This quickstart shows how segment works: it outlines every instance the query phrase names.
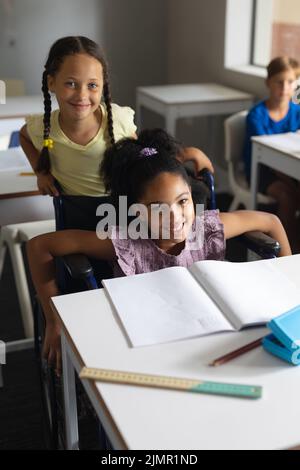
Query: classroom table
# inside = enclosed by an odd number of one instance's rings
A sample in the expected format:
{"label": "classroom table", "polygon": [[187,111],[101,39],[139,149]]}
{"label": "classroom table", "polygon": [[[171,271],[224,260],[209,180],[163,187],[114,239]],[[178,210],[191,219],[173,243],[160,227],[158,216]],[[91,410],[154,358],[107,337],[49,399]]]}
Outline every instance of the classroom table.
{"label": "classroom table", "polygon": [[[12,96],[6,98],[6,103],[0,105],[0,119],[15,118],[22,118],[27,116],[31,114],[38,114],[44,112],[43,98],[42,93],[37,95]],[[57,107],[56,101],[54,98],[53,103],[53,108]]]}
{"label": "classroom table", "polygon": [[197,83],[195,84],[183,84],[143,87],[138,87],[136,94],[136,120],[138,129],[142,130],[142,107],[146,108],[164,116],[166,121],[166,131],[175,137],[176,133],[176,121],[180,118],[190,118],[204,116],[229,115],[250,108],[253,102],[253,96],[244,92],[213,83]]}
{"label": "classroom table", "polygon": [[252,138],[252,152],[251,175],[251,209],[256,209],[257,203],[257,195],[259,179],[259,173],[260,165],[263,164],[273,169],[281,172],[288,176],[300,180],[300,133],[285,133],[287,134],[282,134],[258,136]]}
{"label": "classroom table", "polygon": [[38,220],[46,220],[54,218],[53,202],[51,196],[42,196],[38,190],[35,175],[26,175],[22,176],[21,173],[32,173],[32,170],[21,147],[16,147],[0,151],[0,226],[17,223]]}
{"label": "classroom table", "polygon": [[[130,348],[121,325],[104,290],[100,289],[52,298],[53,306],[62,323],[62,343],[63,375],[67,448],[78,449],[78,430],[74,374],[74,368],[78,373],[83,366],[232,383],[237,383],[263,386],[263,397],[257,400],[205,395],[159,389],[96,382],[89,380],[82,380],[84,387],[99,418],[112,444],[115,449],[258,449],[285,449],[299,445],[300,440],[299,419],[300,367],[291,366],[266,352],[260,347],[222,366],[215,368],[207,366],[212,360],[266,334],[266,328],[252,328],[236,333],[224,333],[147,347]],[[277,266],[300,288],[300,256],[278,258]]]}

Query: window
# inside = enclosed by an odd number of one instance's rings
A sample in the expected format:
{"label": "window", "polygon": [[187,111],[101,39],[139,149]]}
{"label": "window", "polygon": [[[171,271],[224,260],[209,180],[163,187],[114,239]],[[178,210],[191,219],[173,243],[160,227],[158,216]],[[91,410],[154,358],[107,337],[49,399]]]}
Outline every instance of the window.
{"label": "window", "polygon": [[256,66],[265,67],[269,63],[271,59],[278,56],[287,55],[292,57],[300,61],[300,4],[299,0],[253,0],[253,23],[252,58],[251,63]]}

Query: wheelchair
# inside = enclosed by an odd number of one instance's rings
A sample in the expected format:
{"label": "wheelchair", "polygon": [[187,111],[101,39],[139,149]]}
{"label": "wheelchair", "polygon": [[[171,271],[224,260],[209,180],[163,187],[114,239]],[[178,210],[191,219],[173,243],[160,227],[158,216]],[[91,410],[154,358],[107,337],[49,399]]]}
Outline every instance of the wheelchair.
{"label": "wheelchair", "polygon": [[[48,447],[55,449],[64,449],[64,433],[62,389],[61,380],[55,376],[53,369],[49,367],[41,357],[43,340],[44,324],[43,314],[37,304],[34,313],[35,334],[35,346],[38,363],[43,404],[45,428],[45,433]],[[101,287],[101,280],[112,276],[111,266],[106,262],[88,259],[83,255],[69,255],[57,260],[57,277],[60,290],[64,294],[78,291],[96,289]],[[111,202],[109,196],[101,197],[75,196],[60,195],[54,198],[54,202],[56,225],[56,230],[71,229],[95,230],[96,226],[100,219],[96,215],[96,210],[99,204]],[[79,380],[77,380],[76,390],[77,394],[79,429],[80,435],[80,424],[86,422],[86,426],[93,429],[93,440],[97,449],[112,449],[103,429],[91,406]],[[195,178],[190,171],[189,173],[194,204],[202,204],[209,209],[216,209],[216,203],[213,176],[206,170],[200,173],[201,180]],[[268,236],[259,232],[253,232],[237,237],[248,249],[253,251],[262,258],[272,258],[278,255],[280,248],[279,243]]]}

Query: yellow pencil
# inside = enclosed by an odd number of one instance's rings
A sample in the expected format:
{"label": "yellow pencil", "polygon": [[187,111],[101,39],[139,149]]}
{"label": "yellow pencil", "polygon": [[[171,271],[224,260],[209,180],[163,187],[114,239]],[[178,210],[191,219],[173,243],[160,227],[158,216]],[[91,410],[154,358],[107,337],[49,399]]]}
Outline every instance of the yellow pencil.
{"label": "yellow pencil", "polygon": [[21,176],[35,176],[35,173],[33,172],[22,172],[18,174]]}

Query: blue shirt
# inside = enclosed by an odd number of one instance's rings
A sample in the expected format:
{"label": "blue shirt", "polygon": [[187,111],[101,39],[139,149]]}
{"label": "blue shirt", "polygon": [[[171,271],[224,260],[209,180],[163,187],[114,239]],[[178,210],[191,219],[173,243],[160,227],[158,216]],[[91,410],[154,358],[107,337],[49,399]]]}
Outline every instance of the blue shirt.
{"label": "blue shirt", "polygon": [[276,122],[269,117],[269,112],[266,106],[266,101],[260,102],[251,109],[247,117],[246,126],[246,137],[244,155],[245,170],[248,181],[250,182],[251,168],[251,136],[278,134],[290,132],[296,132],[300,127],[300,106],[291,102],[290,103],[288,112],[282,120]]}

